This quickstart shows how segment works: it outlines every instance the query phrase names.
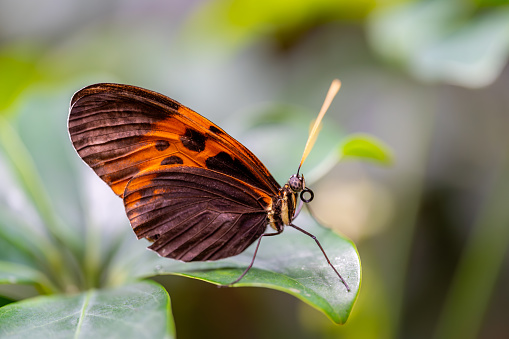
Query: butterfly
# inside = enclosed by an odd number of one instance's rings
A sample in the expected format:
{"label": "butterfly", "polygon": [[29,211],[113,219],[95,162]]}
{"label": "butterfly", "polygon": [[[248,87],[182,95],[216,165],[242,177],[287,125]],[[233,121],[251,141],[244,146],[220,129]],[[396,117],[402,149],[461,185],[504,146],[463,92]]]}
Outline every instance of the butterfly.
{"label": "butterfly", "polygon": [[[341,85],[340,80],[334,80],[321,110],[311,129],[297,173],[291,176],[286,184],[281,187],[257,157],[222,129],[191,109],[164,95],[145,89],[129,85],[105,83],[91,85],[76,92],[71,100],[68,127],[70,138],[75,149],[84,162],[123,200],[127,216],[138,239],[145,238],[153,243],[148,247],[162,256],[187,262],[217,260],[238,255],[258,239],[251,263],[230,286],[241,280],[253,265],[262,238],[281,234],[285,226],[290,226],[314,239],[331,267],[349,292],[348,285],[330,261],[316,237],[292,223],[304,204],[310,202],[314,195],[299,172],[316,139],[325,113]],[[275,231],[266,232],[267,224]]]}

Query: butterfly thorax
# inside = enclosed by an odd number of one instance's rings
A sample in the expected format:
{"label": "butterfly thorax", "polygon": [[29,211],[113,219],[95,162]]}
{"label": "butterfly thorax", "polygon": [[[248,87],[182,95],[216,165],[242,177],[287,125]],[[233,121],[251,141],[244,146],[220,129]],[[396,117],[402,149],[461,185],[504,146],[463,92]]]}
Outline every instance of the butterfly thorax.
{"label": "butterfly thorax", "polygon": [[292,221],[296,210],[299,193],[302,191],[305,185],[303,176],[293,175],[285,185],[278,190],[278,195],[273,198],[272,205],[268,213],[269,224],[274,230],[280,231],[285,225],[289,225]]}
{"label": "butterfly thorax", "polygon": [[269,210],[268,215],[269,223],[272,228],[276,230],[281,230],[285,225],[289,225],[293,218],[296,209],[298,194],[291,189],[287,183],[281,188],[279,190],[278,195],[273,198],[271,209]]}

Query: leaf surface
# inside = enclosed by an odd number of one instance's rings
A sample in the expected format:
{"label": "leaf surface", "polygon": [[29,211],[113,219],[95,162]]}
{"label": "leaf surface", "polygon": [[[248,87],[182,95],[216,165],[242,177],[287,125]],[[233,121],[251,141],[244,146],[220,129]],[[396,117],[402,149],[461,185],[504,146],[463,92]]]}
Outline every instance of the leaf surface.
{"label": "leaf surface", "polygon": [[[319,226],[306,215],[301,215],[295,224],[316,235],[334,266],[347,282],[351,290],[349,293],[327,262],[313,239],[290,227],[286,227],[284,233],[278,236],[263,238],[253,267],[249,272],[235,287],[253,286],[271,288],[291,294],[327,315],[333,322],[341,324],[346,322],[359,292],[361,280],[361,264],[355,245],[349,240],[325,228]],[[140,277],[168,274],[186,276],[219,285],[233,282],[251,262],[256,242],[244,252],[237,256],[213,262],[197,262],[185,263],[161,257],[149,252],[144,262],[133,268]]]}
{"label": "leaf surface", "polygon": [[10,304],[0,309],[0,338],[120,338],[124,339],[135,338],[174,338],[174,332],[173,319],[171,315],[169,296],[161,285],[148,281],[133,284],[112,289],[98,290],[93,290],[72,296],[57,295],[37,297]]}

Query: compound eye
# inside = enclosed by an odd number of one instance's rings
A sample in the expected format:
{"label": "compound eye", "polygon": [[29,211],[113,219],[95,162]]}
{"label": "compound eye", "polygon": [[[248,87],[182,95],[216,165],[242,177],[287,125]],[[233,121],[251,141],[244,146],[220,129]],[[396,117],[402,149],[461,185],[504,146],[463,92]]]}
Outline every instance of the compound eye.
{"label": "compound eye", "polygon": [[290,188],[295,192],[299,192],[302,191],[303,187],[303,184],[302,179],[295,175],[293,175],[289,180],[288,185],[289,183]]}

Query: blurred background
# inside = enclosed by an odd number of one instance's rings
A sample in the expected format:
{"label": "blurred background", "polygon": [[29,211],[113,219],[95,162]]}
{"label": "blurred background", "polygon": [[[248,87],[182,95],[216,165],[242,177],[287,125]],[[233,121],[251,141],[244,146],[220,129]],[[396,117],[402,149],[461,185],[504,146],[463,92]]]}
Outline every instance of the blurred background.
{"label": "blurred background", "polygon": [[[325,118],[328,134],[306,163],[304,173],[313,172],[313,167],[329,150],[323,141],[338,142],[348,133],[370,133],[393,149],[394,165],[389,167],[343,160],[324,175],[315,176],[312,185],[316,197],[312,207],[324,223],[356,242],[364,270],[360,296],[346,325],[336,326],[320,313],[291,296],[275,291],[255,288],[221,289],[198,281],[177,277],[156,278],[170,291],[178,338],[461,338],[506,338],[509,334],[509,264],[509,153],[509,1],[500,0],[439,0],[433,1],[377,0],[256,0],[128,0],[124,1],[0,0],[0,114],[13,128],[31,157],[51,204],[65,223],[66,229],[97,227],[131,232],[121,203],[76,156],[66,133],[69,98],[79,89],[95,82],[120,82],[148,88],[168,95],[214,121],[258,155],[281,184],[295,171],[306,139],[306,124],[293,128],[295,121],[310,121],[316,116],[332,78],[341,78],[343,86]],[[0,136],[0,219],[1,223],[20,216],[39,227],[22,191],[31,184],[19,185],[6,158],[13,140],[4,127]],[[9,299],[27,297],[22,293]]]}

